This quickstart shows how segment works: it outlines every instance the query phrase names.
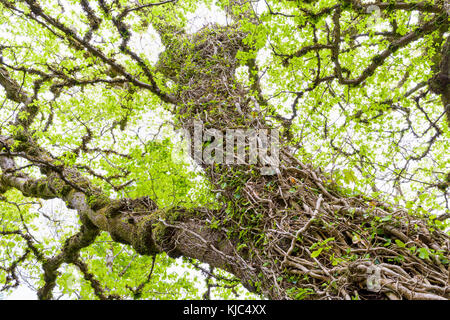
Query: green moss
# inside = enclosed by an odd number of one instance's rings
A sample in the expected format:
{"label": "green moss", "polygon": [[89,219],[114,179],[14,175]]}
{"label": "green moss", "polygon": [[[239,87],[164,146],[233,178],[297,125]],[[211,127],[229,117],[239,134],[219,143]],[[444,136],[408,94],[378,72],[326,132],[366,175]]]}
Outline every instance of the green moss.
{"label": "green moss", "polygon": [[[92,210],[96,211],[107,206],[112,202],[109,198],[102,194],[91,193],[87,195],[88,204],[91,208]],[[107,212],[110,214],[114,213],[112,212],[113,208],[108,208],[111,210]]]}

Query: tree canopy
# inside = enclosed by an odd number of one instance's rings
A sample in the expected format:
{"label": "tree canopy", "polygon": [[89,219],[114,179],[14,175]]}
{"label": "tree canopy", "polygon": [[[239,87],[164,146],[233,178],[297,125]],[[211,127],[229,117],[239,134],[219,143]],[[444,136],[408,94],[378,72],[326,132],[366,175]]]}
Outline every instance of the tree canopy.
{"label": "tree canopy", "polygon": [[[321,299],[450,299],[449,189],[450,185],[450,62],[449,5],[444,0],[406,1],[180,0],[0,0],[0,278],[1,290],[9,293],[22,284],[35,290],[39,299],[201,299],[220,298]],[[179,151],[187,136],[196,137],[196,123],[216,132],[249,129],[278,132],[280,145],[269,153],[279,160],[269,173],[260,168],[264,161],[223,163],[209,162]],[[201,138],[202,147],[218,146],[216,139]]]}

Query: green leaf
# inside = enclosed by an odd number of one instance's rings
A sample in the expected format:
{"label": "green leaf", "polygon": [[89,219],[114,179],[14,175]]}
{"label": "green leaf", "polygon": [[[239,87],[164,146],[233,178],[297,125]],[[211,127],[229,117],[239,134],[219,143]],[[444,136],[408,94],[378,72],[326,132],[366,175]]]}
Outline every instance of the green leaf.
{"label": "green leaf", "polygon": [[396,238],[395,242],[398,247],[403,248],[406,246],[403,242],[397,239]]}
{"label": "green leaf", "polygon": [[419,256],[421,259],[425,259],[429,258],[429,253],[428,249],[424,248],[419,248],[417,251],[419,252]]}
{"label": "green leaf", "polygon": [[317,258],[315,257],[319,256],[323,249],[324,248],[319,248],[319,249],[312,252],[311,255],[312,258]]}

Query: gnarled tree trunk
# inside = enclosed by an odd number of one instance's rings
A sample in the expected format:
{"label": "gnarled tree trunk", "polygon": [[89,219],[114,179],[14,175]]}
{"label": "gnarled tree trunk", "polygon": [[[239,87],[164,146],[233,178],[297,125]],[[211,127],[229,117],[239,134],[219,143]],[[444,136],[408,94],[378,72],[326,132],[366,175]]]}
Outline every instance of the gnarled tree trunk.
{"label": "gnarled tree trunk", "polygon": [[[429,228],[426,218],[411,216],[405,209],[362,196],[348,196],[323,172],[312,165],[300,162],[293,153],[288,134],[281,137],[278,163],[271,174],[263,174],[260,164],[207,164],[197,159],[215,190],[219,205],[215,208],[158,208],[150,198],[112,200],[74,169],[59,165],[57,159],[37,145],[28,129],[36,113],[31,94],[24,93],[3,67],[0,74],[0,84],[5,88],[9,98],[22,104],[24,117],[18,117],[17,122],[24,128],[14,137],[1,136],[0,144],[1,190],[16,188],[27,196],[45,199],[59,198],[64,200],[69,208],[76,209],[83,223],[79,233],[68,240],[61,254],[51,258],[40,257],[43,263],[46,284],[39,292],[40,298],[51,298],[58,267],[65,262],[84,268],[78,258],[78,250],[91,244],[100,230],[109,232],[115,241],[131,245],[139,254],[152,255],[165,251],[172,257],[186,256],[228,271],[240,278],[245,287],[273,299],[299,298],[318,299],[349,299],[355,295],[366,298],[450,299],[449,268],[445,263],[450,253],[450,238],[444,231]],[[177,89],[170,96],[157,90],[156,82],[142,83],[69,29],[45,14],[35,1],[26,1],[34,14],[113,68],[129,82],[153,91],[172,106],[179,125],[194,136],[194,120],[201,121],[204,127],[221,130],[236,129],[276,130],[276,123],[270,113],[260,112],[258,105],[265,101],[255,98],[235,78],[238,50],[251,50],[251,45],[242,43],[246,35],[236,26],[209,26],[192,35],[181,33],[167,34],[168,26],[157,26],[166,47],[158,64],[158,71],[176,84]],[[15,157],[23,157],[40,167],[43,177],[38,179],[16,171]],[[126,52],[126,35],[121,51]],[[6,7],[12,5],[7,1],[2,1]],[[120,20],[114,20],[120,30]],[[387,242],[398,245],[386,247]]]}

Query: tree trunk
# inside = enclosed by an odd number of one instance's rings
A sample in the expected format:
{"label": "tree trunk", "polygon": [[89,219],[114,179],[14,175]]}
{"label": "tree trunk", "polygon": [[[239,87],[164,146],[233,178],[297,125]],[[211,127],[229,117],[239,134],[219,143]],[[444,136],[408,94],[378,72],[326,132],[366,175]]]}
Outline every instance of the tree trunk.
{"label": "tree trunk", "polygon": [[[353,296],[379,298],[437,299],[450,297],[449,272],[442,262],[449,256],[449,238],[444,232],[428,229],[426,220],[409,215],[407,210],[361,196],[353,197],[347,196],[322,172],[298,161],[291,151],[288,140],[283,137],[280,150],[280,162],[277,172],[272,175],[262,175],[257,165],[208,164],[198,159],[223,204],[223,209],[207,214],[207,218],[221,221],[219,231],[230,239],[235,251],[227,247],[224,254],[213,252],[224,258],[214,257],[216,261],[228,261],[224,268],[242,278],[248,287],[273,299],[294,298],[349,298]],[[180,89],[176,93],[176,115],[181,125],[191,136],[195,136],[193,119],[200,121],[206,127],[224,131],[231,128],[273,129],[268,116],[257,111],[257,101],[234,79],[237,65],[236,54],[238,50],[249,50],[241,42],[246,35],[232,27],[216,27],[203,29],[193,36],[181,35],[174,37],[163,34],[166,47],[177,47],[178,51],[168,49],[160,56],[159,71],[176,83]],[[192,255],[187,248],[179,248],[183,254]],[[202,261],[212,261],[204,256]],[[397,245],[385,247],[391,242]]]}
{"label": "tree trunk", "polygon": [[[92,243],[100,230],[109,232],[115,241],[130,245],[140,254],[149,255],[166,252],[172,257],[187,256],[228,271],[240,278],[244,286],[271,299],[350,299],[354,297],[381,299],[450,299],[448,256],[450,252],[450,238],[445,232],[429,226],[426,219],[394,205],[362,196],[349,196],[321,170],[299,161],[292,150],[288,135],[281,136],[278,161],[270,168],[262,169],[263,161],[252,164],[209,164],[193,154],[217,193],[218,205],[214,208],[182,208],[160,209],[150,198],[111,200],[76,170],[58,165],[56,159],[36,144],[27,128],[37,113],[29,94],[24,93],[4,69],[0,69],[0,83],[6,90],[9,98],[23,104],[23,117],[18,117],[18,124],[24,128],[13,137],[0,136],[0,190],[15,188],[27,196],[45,199],[60,198],[77,211],[84,226],[78,234],[67,241],[62,254],[50,259],[42,258],[46,284],[40,291],[40,298],[50,298],[58,267],[64,262],[79,265],[78,250]],[[260,112],[257,103],[265,103],[252,92],[248,92],[235,78],[238,50],[250,51],[252,46],[244,43],[245,35],[236,26],[204,28],[194,35],[164,32],[167,26],[158,27],[167,48],[158,61],[158,70],[176,85],[171,97],[162,93],[149,73],[150,85],[138,80],[71,30],[45,14],[36,2],[29,0],[28,4],[33,14],[64,34],[72,41],[125,77],[132,85],[151,90],[163,100],[175,106],[175,116],[179,125],[191,135],[195,135],[195,121],[201,122],[204,127],[224,132],[228,129],[276,130],[276,122],[271,122],[271,115]],[[40,167],[44,178],[36,179],[17,171],[13,157],[23,157]],[[127,39],[122,35],[124,42],[120,49],[125,52]],[[112,20],[121,29],[120,21]],[[255,76],[253,87],[259,85]],[[13,5],[3,0],[5,7]]]}

